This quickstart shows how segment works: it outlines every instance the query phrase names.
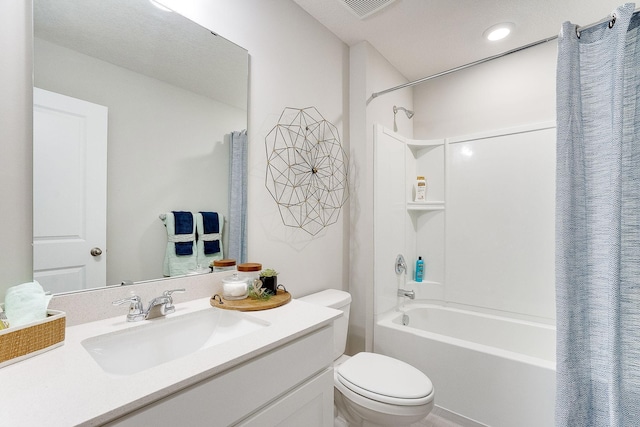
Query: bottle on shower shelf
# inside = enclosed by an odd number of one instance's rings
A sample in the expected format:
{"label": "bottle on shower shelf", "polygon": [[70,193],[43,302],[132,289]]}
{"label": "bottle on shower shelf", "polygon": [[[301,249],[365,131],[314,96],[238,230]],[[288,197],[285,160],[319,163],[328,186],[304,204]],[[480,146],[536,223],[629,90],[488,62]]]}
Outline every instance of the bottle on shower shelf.
{"label": "bottle on shower shelf", "polygon": [[424,261],[423,261],[421,256],[420,255],[417,261],[416,260],[415,275],[415,281],[417,282],[421,282],[423,281],[424,269]]}
{"label": "bottle on shower shelf", "polygon": [[425,202],[426,200],[426,189],[427,185],[426,180],[424,176],[417,176],[417,177],[415,185],[415,195],[414,202]]}

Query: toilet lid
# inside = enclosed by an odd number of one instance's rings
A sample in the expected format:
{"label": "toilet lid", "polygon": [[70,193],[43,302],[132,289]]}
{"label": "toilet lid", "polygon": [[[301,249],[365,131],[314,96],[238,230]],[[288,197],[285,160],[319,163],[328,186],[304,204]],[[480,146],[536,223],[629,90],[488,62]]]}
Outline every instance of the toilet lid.
{"label": "toilet lid", "polygon": [[384,355],[364,352],[355,355],[338,367],[338,379],[344,386],[357,393],[369,398],[385,403],[400,405],[420,405],[426,403],[432,398],[433,386],[429,378],[416,368],[404,362]]}

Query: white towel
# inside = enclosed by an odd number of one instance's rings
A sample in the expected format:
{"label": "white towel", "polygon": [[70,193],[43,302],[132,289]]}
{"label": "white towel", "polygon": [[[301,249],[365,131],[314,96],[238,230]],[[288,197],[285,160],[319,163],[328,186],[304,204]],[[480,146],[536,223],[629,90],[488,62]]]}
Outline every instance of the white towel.
{"label": "white towel", "polygon": [[33,281],[8,288],[5,297],[5,307],[6,315],[11,326],[15,327],[44,319],[47,317],[47,308],[52,296],[46,294],[42,287],[37,281]]}
{"label": "white towel", "polygon": [[[164,276],[172,276],[184,275],[191,271],[195,271],[197,267],[197,255],[195,241],[195,223],[191,234],[175,234],[175,219],[172,211],[160,216],[166,227],[168,238],[163,268],[163,272]],[[193,242],[193,250],[191,255],[176,255],[175,246],[175,242],[186,242],[190,241]]]}

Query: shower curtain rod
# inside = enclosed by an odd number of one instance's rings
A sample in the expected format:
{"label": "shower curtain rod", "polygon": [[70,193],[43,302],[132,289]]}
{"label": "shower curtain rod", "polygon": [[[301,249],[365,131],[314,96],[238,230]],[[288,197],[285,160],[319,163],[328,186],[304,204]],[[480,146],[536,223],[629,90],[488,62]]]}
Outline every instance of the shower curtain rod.
{"label": "shower curtain rod", "polygon": [[[543,39],[488,57],[469,63],[432,75],[410,82],[405,83],[379,92],[374,92],[367,101],[367,105],[375,98],[381,95],[401,89],[414,86],[439,77],[459,71],[477,65],[515,53],[533,47],[558,39],[558,35],[556,35]],[[580,32],[604,23],[609,21],[610,27],[614,25],[616,18],[614,14],[613,14],[597,22],[584,26],[576,26],[575,30],[579,37]],[[639,13],[640,7],[634,11],[634,14]]]}

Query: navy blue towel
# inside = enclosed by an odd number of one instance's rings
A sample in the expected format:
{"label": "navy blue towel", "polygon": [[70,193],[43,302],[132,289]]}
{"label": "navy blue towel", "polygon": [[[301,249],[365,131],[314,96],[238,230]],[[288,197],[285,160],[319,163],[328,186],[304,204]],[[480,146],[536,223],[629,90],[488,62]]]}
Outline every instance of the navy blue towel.
{"label": "navy blue towel", "polygon": [[[179,211],[172,211],[174,218],[174,224],[175,234],[192,234],[194,229],[193,216],[191,212]],[[175,242],[175,247],[176,255],[193,255],[193,241],[190,242]]]}
{"label": "navy blue towel", "polygon": [[[200,212],[203,218],[203,222],[204,234],[219,233],[219,218],[217,212]],[[220,252],[220,245],[219,240],[208,241],[206,240],[202,243],[204,243],[204,254],[207,255],[214,254]]]}

